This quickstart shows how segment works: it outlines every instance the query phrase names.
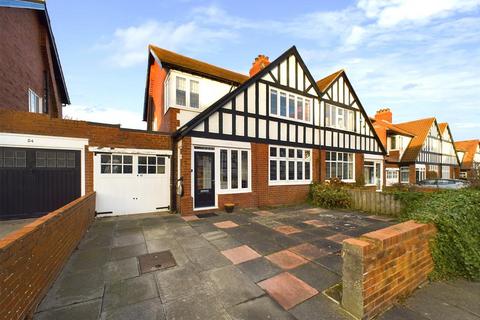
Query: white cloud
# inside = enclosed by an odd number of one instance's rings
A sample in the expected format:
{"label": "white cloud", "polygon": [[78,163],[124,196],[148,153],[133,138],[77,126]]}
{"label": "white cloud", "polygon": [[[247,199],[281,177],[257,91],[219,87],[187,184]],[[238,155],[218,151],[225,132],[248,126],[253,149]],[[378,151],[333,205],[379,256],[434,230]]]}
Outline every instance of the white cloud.
{"label": "white cloud", "polygon": [[432,19],[440,17],[445,17],[456,12],[462,12],[474,9],[480,5],[480,0],[389,0],[360,0],[357,5],[360,9],[364,10],[366,17],[377,20],[378,27],[392,27],[403,22],[418,22],[425,23]]}
{"label": "white cloud", "polygon": [[129,67],[145,62],[147,58],[147,49],[149,44],[155,44],[170,50],[195,52],[199,51],[213,50],[216,44],[234,37],[229,30],[204,27],[195,21],[190,21],[185,23],[163,22],[152,20],[139,25],[122,28],[116,30],[111,41],[105,47],[111,55],[110,59],[113,64],[120,67]]}
{"label": "white cloud", "polygon": [[121,124],[122,128],[139,129],[146,129],[146,122],[141,121],[143,115],[139,112],[134,112],[127,110],[123,110],[112,108],[93,107],[80,105],[69,105],[63,109],[63,116],[68,119],[75,120],[81,120],[112,124]]}

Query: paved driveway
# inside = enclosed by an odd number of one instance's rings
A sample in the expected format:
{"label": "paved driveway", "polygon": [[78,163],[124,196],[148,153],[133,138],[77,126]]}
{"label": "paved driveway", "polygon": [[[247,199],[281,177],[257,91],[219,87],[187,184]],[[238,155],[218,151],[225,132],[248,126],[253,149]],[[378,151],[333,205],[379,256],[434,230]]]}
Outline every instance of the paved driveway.
{"label": "paved driveway", "polygon": [[[263,211],[245,211],[208,217],[183,219],[176,215],[160,216],[152,214],[97,219],[38,309],[34,319],[277,319],[349,319],[336,304],[327,298],[322,291],[341,281],[341,241],[347,237],[355,236],[390,225],[386,221],[353,213],[332,211],[307,207],[297,207]],[[140,273],[138,255],[170,250],[175,258],[177,266],[159,271]]]}

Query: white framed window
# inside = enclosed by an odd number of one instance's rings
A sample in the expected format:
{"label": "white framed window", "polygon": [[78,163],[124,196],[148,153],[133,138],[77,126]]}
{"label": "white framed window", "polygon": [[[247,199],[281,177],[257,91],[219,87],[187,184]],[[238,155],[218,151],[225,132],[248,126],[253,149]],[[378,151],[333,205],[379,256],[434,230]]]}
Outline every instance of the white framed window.
{"label": "white framed window", "polygon": [[250,150],[225,148],[219,148],[220,168],[219,172],[220,178],[220,192],[223,193],[238,192],[242,191],[245,192],[250,190],[251,165],[250,164]]}
{"label": "white framed window", "polygon": [[270,115],[279,117],[284,118],[296,120],[304,122],[311,122],[312,103],[312,99],[308,98],[298,95],[289,93],[275,88],[270,88]]}
{"label": "white framed window", "polygon": [[399,183],[399,169],[397,168],[386,168],[386,182],[388,186]]}
{"label": "white framed window", "polygon": [[409,167],[401,167],[400,170],[400,182],[403,183],[409,183]]}
{"label": "white framed window", "polygon": [[426,179],[426,167],[424,166],[416,166],[416,182],[418,182],[422,181]]}
{"label": "white framed window", "polygon": [[327,151],[326,154],[326,179],[338,178],[342,180],[342,181],[353,182],[355,181],[354,176],[354,153],[339,152]]}
{"label": "white framed window", "polygon": [[[100,166],[101,168],[101,174],[132,174],[133,164],[133,155],[122,155],[102,154],[100,158],[101,162]],[[47,166],[49,160],[47,158]]]}
{"label": "white framed window", "polygon": [[311,182],[312,162],[312,150],[310,149],[295,148],[280,146],[270,146],[269,151],[269,185],[296,184],[305,184]]}
{"label": "white framed window", "polygon": [[355,111],[325,103],[325,124],[326,126],[349,131],[354,131],[355,127]]}
{"label": "white framed window", "polygon": [[35,113],[43,113],[42,101],[41,97],[36,94],[32,89],[29,89],[28,91],[29,111]]}
{"label": "white framed window", "polygon": [[138,163],[137,167],[138,171],[138,174],[165,174],[166,172],[166,161],[165,156],[138,156]]}
{"label": "white framed window", "polygon": [[[175,104],[180,107],[188,107],[196,109],[200,108],[200,95],[199,88],[200,84],[198,80],[190,79],[186,77],[182,76],[175,76]],[[168,93],[168,87],[165,92]],[[168,101],[168,96],[166,96],[167,101]]]}

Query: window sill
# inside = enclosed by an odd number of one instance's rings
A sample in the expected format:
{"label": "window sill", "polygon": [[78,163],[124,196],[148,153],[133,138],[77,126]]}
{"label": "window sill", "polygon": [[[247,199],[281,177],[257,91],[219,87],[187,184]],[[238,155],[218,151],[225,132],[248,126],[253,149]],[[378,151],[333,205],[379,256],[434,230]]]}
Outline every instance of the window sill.
{"label": "window sill", "polygon": [[286,186],[303,185],[307,185],[311,184],[311,181],[294,181],[288,182],[290,181],[275,182],[269,181],[269,186]]}
{"label": "window sill", "polygon": [[220,195],[229,194],[239,194],[246,193],[250,193],[253,191],[250,189],[240,189],[236,190],[230,189],[221,189],[216,192]]}

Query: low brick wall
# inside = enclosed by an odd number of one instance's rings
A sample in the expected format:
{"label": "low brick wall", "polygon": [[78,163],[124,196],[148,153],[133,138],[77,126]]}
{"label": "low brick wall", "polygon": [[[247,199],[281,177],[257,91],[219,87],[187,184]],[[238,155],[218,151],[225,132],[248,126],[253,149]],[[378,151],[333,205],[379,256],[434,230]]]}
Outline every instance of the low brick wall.
{"label": "low brick wall", "polygon": [[417,223],[411,220],[390,227],[365,234],[358,238],[346,239],[343,243],[343,287],[342,306],[353,315],[361,319],[369,319],[387,309],[399,298],[408,295],[420,284],[426,280],[428,275],[433,269],[433,263],[430,250],[430,241],[435,234],[435,226]]}
{"label": "low brick wall", "polygon": [[38,219],[0,240],[0,319],[24,319],[31,315],[61,271],[64,265],[93,221],[95,213],[95,193],[90,193],[45,216]]}

